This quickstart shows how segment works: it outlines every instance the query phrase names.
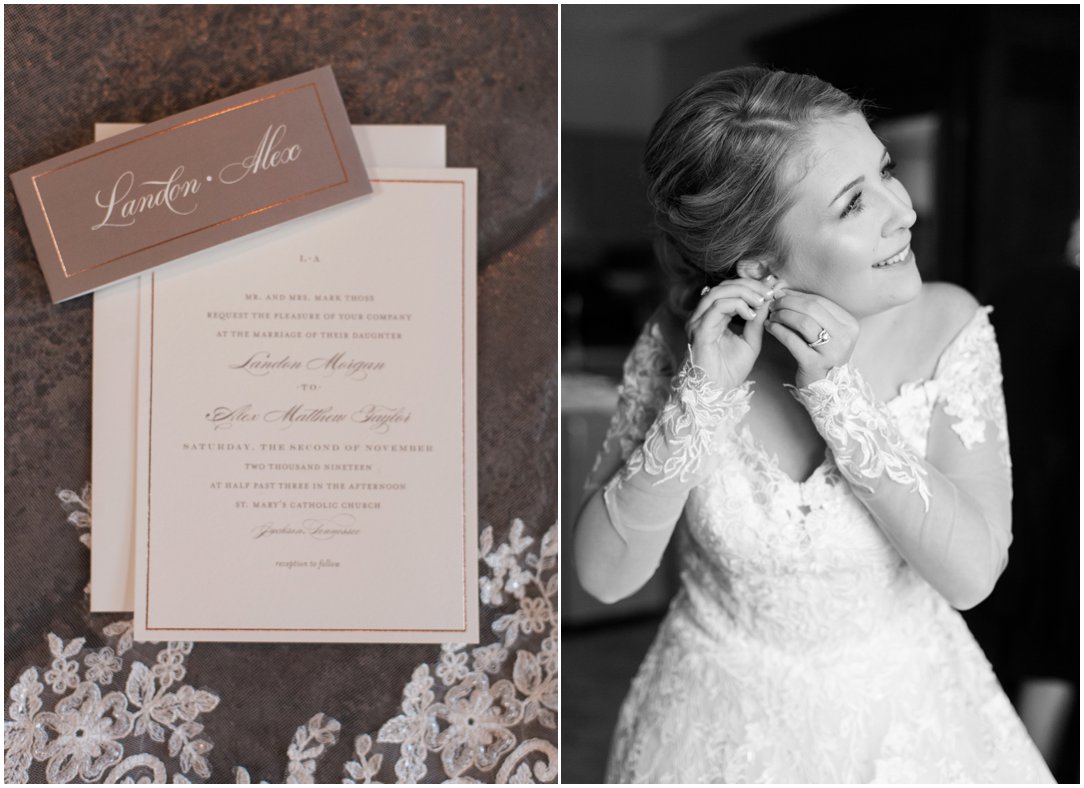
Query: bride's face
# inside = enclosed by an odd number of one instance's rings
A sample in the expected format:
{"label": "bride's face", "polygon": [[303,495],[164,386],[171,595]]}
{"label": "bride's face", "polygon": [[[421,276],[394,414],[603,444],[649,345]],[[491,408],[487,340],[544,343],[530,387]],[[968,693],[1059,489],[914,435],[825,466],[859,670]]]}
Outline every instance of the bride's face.
{"label": "bride's face", "polygon": [[860,114],[818,120],[812,127],[808,142],[788,163],[794,205],[782,216],[780,229],[788,251],[784,264],[773,272],[794,289],[821,295],[836,302],[857,318],[875,314],[914,299],[922,286],[909,241],[916,215],[905,187],[892,175],[892,163],[887,151]]}

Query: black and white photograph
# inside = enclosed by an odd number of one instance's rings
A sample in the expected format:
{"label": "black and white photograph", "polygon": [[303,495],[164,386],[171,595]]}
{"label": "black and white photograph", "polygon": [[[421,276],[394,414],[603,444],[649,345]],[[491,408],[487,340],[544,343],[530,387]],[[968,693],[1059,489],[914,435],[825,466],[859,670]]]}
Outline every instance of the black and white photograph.
{"label": "black and white photograph", "polygon": [[1078,6],[563,6],[562,11],[562,781],[617,783],[1042,783],[1079,781],[1079,12]]}

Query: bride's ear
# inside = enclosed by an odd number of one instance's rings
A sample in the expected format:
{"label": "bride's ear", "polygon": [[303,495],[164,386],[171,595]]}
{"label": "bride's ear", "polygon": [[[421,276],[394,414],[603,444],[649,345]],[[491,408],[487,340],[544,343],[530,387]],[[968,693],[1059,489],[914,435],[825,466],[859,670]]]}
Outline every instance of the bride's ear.
{"label": "bride's ear", "polygon": [[740,260],[737,264],[736,270],[739,278],[753,279],[759,281],[764,279],[772,274],[768,259],[752,257]]}

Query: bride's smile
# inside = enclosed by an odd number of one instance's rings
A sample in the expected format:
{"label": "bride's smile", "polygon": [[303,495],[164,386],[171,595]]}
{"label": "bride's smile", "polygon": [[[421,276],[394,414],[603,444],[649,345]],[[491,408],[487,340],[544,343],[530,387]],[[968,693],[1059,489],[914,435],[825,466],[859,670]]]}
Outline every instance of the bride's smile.
{"label": "bride's smile", "polygon": [[787,185],[792,203],[779,222],[785,254],[783,264],[772,271],[795,289],[828,297],[859,319],[907,302],[917,297],[922,285],[910,246],[911,229],[917,217],[906,189],[893,173],[893,164],[888,152],[859,113],[823,119],[811,124],[807,144],[793,155],[782,178]]}

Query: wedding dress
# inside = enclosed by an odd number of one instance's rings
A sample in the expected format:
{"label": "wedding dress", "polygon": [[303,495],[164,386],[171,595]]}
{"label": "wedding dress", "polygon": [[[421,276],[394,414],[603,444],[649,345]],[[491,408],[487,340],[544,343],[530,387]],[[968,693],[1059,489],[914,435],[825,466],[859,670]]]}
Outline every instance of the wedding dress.
{"label": "wedding dress", "polygon": [[[904,559],[874,517],[885,509],[905,512],[913,531],[892,538],[923,541],[926,554],[963,550],[996,573],[1004,566],[991,556],[1008,548],[1009,524],[991,516],[988,525],[970,529],[959,491],[1006,504],[1011,491],[999,359],[987,308],[980,308],[941,356],[932,379],[903,385],[898,396],[882,405],[849,365],[796,393],[830,447],[822,464],[801,484],[788,477],[741,424],[753,391],[750,383],[724,395],[711,389],[688,361],[679,373],[657,325],[646,328],[626,363],[619,407],[588,488],[606,483],[607,496],[639,475],[665,485],[695,476],[677,533],[682,584],[621,710],[610,757],[608,782],[1054,782],[959,613]],[[636,529],[607,497],[612,522],[624,539],[636,538]],[[926,462],[937,431],[940,466]],[[659,442],[669,440],[671,454],[658,461]]]}

